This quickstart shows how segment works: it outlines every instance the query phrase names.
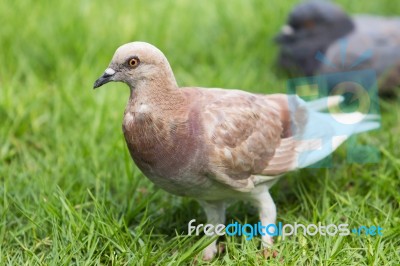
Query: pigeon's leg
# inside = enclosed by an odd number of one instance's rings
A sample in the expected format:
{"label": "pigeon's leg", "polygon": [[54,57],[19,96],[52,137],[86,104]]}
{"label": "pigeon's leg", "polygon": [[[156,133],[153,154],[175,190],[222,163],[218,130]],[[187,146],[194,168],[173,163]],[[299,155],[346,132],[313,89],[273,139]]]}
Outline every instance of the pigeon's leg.
{"label": "pigeon's leg", "polygon": [[[207,223],[212,225],[213,223],[214,227],[219,224],[224,224],[225,222],[225,217],[226,203],[222,201],[207,201],[199,200],[200,205],[202,206],[206,214],[207,218]],[[216,246],[217,239],[210,244],[210,245],[206,247],[203,253],[203,260],[211,260],[216,255],[217,251],[217,244]]]}
{"label": "pigeon's leg", "polygon": [[[267,226],[270,224],[275,224],[276,220],[276,207],[271,196],[269,192],[268,186],[263,186],[261,191],[258,191],[252,195],[252,199],[255,204],[258,208],[261,222],[263,226]],[[264,228],[263,230],[262,243],[265,250],[264,255],[269,252],[273,244],[273,237],[269,234],[274,234],[274,227],[268,227],[268,234]]]}

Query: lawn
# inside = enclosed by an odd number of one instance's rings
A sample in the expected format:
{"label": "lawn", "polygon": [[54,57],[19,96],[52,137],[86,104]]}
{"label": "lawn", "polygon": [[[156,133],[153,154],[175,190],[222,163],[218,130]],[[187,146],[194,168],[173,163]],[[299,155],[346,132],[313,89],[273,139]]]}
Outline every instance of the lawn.
{"label": "lawn", "polygon": [[[274,239],[278,257],[267,261],[261,257],[259,237],[248,241],[243,237],[228,237],[220,239],[226,246],[225,251],[210,263],[201,262],[199,254],[212,239],[204,236],[187,236],[187,223],[194,218],[200,223],[207,221],[200,207],[193,199],[173,196],[156,187],[136,168],[127,151],[121,128],[122,116],[129,93],[127,85],[114,83],[93,91],[93,82],[104,72],[117,46],[135,40],[147,41],[159,47],[168,57],[180,86],[236,88],[258,93],[286,92],[287,78],[273,70],[277,48],[271,40],[284,22],[286,15],[296,1],[171,1],[34,1],[0,1],[0,182],[0,265],[183,265],[187,264],[236,265],[398,265],[400,261],[400,101],[380,101],[383,129],[359,136],[358,141],[374,146],[380,153],[380,162],[373,164],[347,164],[345,147],[340,148],[334,157],[334,167],[327,169],[307,169],[287,175],[273,187],[271,192],[277,206],[278,220],[284,223],[348,223],[351,227],[378,225],[383,228],[383,236],[347,236],[341,237],[301,236]],[[390,0],[383,1],[351,2],[341,1],[349,12],[366,12],[389,15],[400,15],[400,5]],[[256,209],[248,204],[239,202],[228,209],[227,219],[253,223],[258,221]]]}

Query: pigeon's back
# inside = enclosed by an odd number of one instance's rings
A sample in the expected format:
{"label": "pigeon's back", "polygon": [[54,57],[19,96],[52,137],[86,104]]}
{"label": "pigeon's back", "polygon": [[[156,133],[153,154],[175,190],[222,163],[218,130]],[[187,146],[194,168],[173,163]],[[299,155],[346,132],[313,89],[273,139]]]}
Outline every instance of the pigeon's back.
{"label": "pigeon's back", "polygon": [[379,88],[383,91],[400,85],[400,18],[388,18],[365,15],[360,15],[352,17],[356,27],[350,34],[332,44],[329,48],[326,53],[327,58],[336,66],[336,68],[326,65],[321,66],[321,73],[328,73],[342,71],[351,71],[365,69],[373,69],[379,78]]}

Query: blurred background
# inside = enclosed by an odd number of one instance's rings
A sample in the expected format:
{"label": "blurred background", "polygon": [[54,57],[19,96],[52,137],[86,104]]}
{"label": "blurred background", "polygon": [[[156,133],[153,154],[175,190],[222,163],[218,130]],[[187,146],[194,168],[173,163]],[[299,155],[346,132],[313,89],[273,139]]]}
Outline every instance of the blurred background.
{"label": "blurred background", "polygon": [[[144,265],[192,263],[208,240],[181,236],[187,230],[187,222],[195,217],[205,217],[195,201],[172,196],[154,187],[135,167],[128,154],[121,130],[122,116],[130,92],[126,85],[113,83],[93,92],[93,82],[104,72],[117,46],[132,41],[146,41],[160,48],[168,58],[180,86],[222,87],[240,89],[258,93],[286,92],[287,77],[277,75],[274,69],[278,48],[272,40],[285,22],[288,13],[298,1],[193,1],[183,0],[151,1],[28,1],[17,0],[0,2],[0,257],[0,261],[14,265],[27,264],[75,264]],[[369,165],[345,165],[345,150],[339,150],[334,168],[293,173],[274,187],[272,192],[278,208],[278,221],[310,223],[314,221],[345,222],[352,224],[378,224],[386,229],[385,237],[364,239],[293,238],[282,242],[277,238],[277,247],[287,263],[318,263],[327,262],[387,265],[399,260],[400,233],[400,192],[399,107],[398,100],[389,102],[381,100],[383,130],[361,137],[361,142],[377,146],[381,154],[381,163]],[[225,239],[229,252],[213,263],[261,263],[258,257],[259,240]],[[400,5],[394,1],[336,1],[349,13],[368,13],[400,17]],[[229,219],[257,221],[256,212],[244,202],[230,208]]]}

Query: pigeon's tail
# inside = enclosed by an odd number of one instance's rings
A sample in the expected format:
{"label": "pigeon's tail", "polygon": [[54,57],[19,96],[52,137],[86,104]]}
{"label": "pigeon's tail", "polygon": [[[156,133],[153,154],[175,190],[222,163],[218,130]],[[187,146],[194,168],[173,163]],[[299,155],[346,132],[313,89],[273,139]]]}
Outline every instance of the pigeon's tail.
{"label": "pigeon's tail", "polygon": [[298,156],[297,167],[302,168],[307,167],[327,157],[343,143],[347,139],[353,135],[379,128],[379,115],[364,114],[359,112],[347,113],[324,113],[315,110],[329,109],[343,101],[341,97],[334,96],[334,98],[329,97],[312,102],[307,103],[298,98],[298,105],[296,109],[292,114],[297,118],[299,113],[303,113],[306,118],[298,121],[295,131],[295,136],[297,144],[296,149]]}

